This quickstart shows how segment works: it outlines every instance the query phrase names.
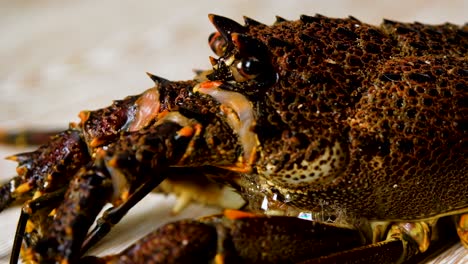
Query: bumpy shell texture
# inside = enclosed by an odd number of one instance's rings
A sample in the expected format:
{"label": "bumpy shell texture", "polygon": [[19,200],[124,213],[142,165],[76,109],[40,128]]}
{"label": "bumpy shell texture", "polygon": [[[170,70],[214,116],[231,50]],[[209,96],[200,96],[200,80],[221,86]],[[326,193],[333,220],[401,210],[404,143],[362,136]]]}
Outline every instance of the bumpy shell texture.
{"label": "bumpy shell texture", "polygon": [[265,183],[268,189],[299,208],[323,210],[323,203],[332,211],[337,209],[349,214],[375,219],[424,219],[468,207],[467,103],[468,85],[468,28],[449,24],[433,26],[418,23],[408,24],[385,20],[380,27],[365,24],[354,18],[334,19],[318,15],[313,17],[303,15],[298,21],[287,21],[281,18],[271,27],[247,18],[245,26],[230,24],[218,18],[211,19],[221,34],[210,39],[210,44],[221,57],[217,62],[234,58],[240,61],[253,57],[263,63],[264,72],[242,82],[233,82],[229,70],[220,63],[217,70],[209,78],[229,83],[228,89],[246,94],[254,105],[257,120],[255,130],[258,134],[261,146],[260,156],[256,166],[256,181]]}

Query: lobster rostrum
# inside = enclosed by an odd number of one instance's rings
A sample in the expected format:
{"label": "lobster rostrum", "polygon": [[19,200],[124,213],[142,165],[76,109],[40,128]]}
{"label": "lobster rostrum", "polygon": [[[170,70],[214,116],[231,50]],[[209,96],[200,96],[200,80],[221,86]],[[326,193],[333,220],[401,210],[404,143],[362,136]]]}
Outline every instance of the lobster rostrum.
{"label": "lobster rostrum", "polygon": [[[296,22],[280,18],[270,27],[245,16],[245,25],[217,15],[209,15],[217,31],[209,37],[209,43],[217,58],[211,57],[212,69],[198,72],[192,81],[171,81],[149,74],[156,85],[137,96],[130,96],[100,110],[80,112],[80,123],[72,123],[69,129],[56,135],[35,151],[9,157],[19,163],[16,176],[0,188],[0,210],[17,201],[24,201],[12,254],[12,262],[16,262],[19,254],[28,263],[109,263],[258,262],[291,262],[326,263],[346,260],[364,263],[402,262],[426,251],[437,239],[437,231],[446,216],[455,218],[457,231],[464,245],[468,247],[468,121],[468,26],[412,24],[384,20],[380,27],[365,24],[355,18],[335,19],[322,16],[302,16]],[[225,186],[235,189],[246,203],[242,211],[226,210],[224,214],[166,224],[118,254],[103,257],[83,256],[86,251],[103,237],[134,205],[155,188],[161,188],[167,181],[174,186],[190,184]],[[191,200],[203,200],[210,188],[199,188],[197,193],[189,194]],[[89,233],[88,229],[107,202],[112,204]]]}

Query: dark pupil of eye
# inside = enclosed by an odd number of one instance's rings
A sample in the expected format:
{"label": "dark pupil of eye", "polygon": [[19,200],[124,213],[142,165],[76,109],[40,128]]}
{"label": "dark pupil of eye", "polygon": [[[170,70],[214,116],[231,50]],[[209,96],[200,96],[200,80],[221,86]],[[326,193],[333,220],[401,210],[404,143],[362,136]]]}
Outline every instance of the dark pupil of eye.
{"label": "dark pupil of eye", "polygon": [[252,75],[255,74],[259,73],[259,72],[261,69],[261,64],[257,59],[253,58],[248,58],[250,59],[243,60],[241,66],[242,71],[246,74]]}

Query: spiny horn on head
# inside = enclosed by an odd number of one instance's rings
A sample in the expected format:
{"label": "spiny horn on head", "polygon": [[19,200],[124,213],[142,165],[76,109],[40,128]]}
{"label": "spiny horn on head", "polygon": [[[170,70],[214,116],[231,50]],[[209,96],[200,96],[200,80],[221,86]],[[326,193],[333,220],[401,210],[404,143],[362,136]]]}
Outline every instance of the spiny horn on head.
{"label": "spiny horn on head", "polygon": [[282,39],[277,38],[275,37],[271,37],[268,41],[268,45],[272,47],[281,47],[294,48],[294,46],[293,44]]}
{"label": "spiny horn on head", "polygon": [[232,41],[235,46],[236,46],[240,53],[240,54],[248,56],[262,57],[267,55],[266,49],[264,44],[260,41],[259,40],[246,35],[244,34],[234,33],[230,36],[232,36]]}
{"label": "spiny horn on head", "polygon": [[145,73],[152,79],[150,80],[152,80],[156,83],[154,84],[159,84],[167,82],[171,82],[170,81],[164,78],[160,77],[148,72]]}
{"label": "spiny horn on head", "polygon": [[324,16],[320,14],[316,14],[315,16],[301,15],[300,17],[300,21],[307,24],[308,23],[321,22],[324,17]]}
{"label": "spiny horn on head", "polygon": [[21,165],[32,160],[34,157],[34,152],[25,152],[23,153],[22,153],[6,157],[5,159],[18,162]]}
{"label": "spiny horn on head", "polygon": [[244,33],[246,32],[246,28],[235,21],[224,17],[212,14],[209,14],[209,18],[212,23],[221,34],[226,40],[230,41],[231,39],[230,35],[233,33]]}
{"label": "spiny horn on head", "polygon": [[260,26],[260,25],[264,26],[264,24],[260,22],[246,16],[242,17],[244,18],[245,26],[249,27],[252,26]]}
{"label": "spiny horn on head", "polygon": [[356,22],[361,23],[361,21],[355,17],[350,15],[349,17],[348,15],[348,18],[355,21]]}
{"label": "spiny horn on head", "polygon": [[276,16],[276,19],[275,24],[283,22],[286,22],[289,21],[284,18],[279,16]]}

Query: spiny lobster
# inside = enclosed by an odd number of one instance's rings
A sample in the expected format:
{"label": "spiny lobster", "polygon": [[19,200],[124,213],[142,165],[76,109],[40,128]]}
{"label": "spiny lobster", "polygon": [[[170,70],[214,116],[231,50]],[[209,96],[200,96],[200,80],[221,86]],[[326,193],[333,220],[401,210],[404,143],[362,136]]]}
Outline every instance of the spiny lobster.
{"label": "spiny lobster", "polygon": [[[9,157],[18,162],[17,175],[0,188],[0,210],[17,201],[25,201],[20,217],[11,261],[16,263],[19,255],[28,263],[101,263],[268,262],[293,262],[324,263],[344,261],[367,263],[402,262],[425,252],[436,238],[439,217],[454,216],[461,241],[468,246],[468,158],[467,151],[468,120],[468,26],[412,24],[384,20],[380,27],[371,26],[351,17],[344,19],[302,15],[296,22],[280,18],[270,27],[245,16],[245,25],[217,15],[209,15],[217,31],[209,37],[210,47],[219,58],[210,57],[213,69],[198,72],[192,81],[171,81],[149,74],[156,85],[141,94],[116,101],[110,107],[80,113],[81,122],[71,124],[68,130],[59,133],[35,151]],[[86,251],[103,237],[137,203],[166,179],[174,181],[168,185],[199,184],[221,184],[235,189],[247,203],[241,211],[228,210],[222,215],[171,223],[154,231],[119,254],[103,257],[83,256]],[[108,202],[113,205],[97,222],[96,228],[87,233],[99,213]],[[196,198],[205,194],[201,191],[191,195]]]}

